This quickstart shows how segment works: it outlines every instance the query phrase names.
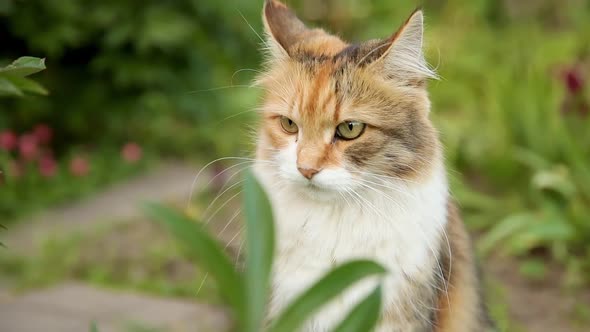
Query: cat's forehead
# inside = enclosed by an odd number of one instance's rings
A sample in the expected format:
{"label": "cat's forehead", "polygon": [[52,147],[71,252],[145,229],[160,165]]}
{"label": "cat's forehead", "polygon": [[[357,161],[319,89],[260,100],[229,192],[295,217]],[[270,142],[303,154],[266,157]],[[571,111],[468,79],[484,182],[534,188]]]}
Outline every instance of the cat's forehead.
{"label": "cat's forehead", "polygon": [[368,64],[372,63],[382,55],[382,49],[389,45],[387,41],[381,40],[369,40],[371,41],[353,44],[342,44],[338,47],[332,47],[330,50],[304,47],[294,50],[291,59],[305,65],[309,70],[314,71],[323,66],[330,66],[337,70],[341,70],[346,67],[361,68]]}
{"label": "cat's forehead", "polygon": [[328,122],[332,120],[337,120],[341,108],[342,98],[340,88],[340,76],[338,66],[330,63],[309,65],[308,72],[304,77],[295,95],[294,109],[293,110],[301,120],[309,125],[324,122]]}
{"label": "cat's forehead", "polygon": [[383,53],[379,51],[389,45],[386,41],[380,40],[373,40],[355,44],[343,44],[338,47],[334,47],[330,49],[321,49],[304,47],[294,50],[291,56],[291,60],[296,62],[303,66],[306,70],[312,74],[327,66],[331,67],[335,71],[342,71],[348,69],[355,69],[362,68],[378,59]]}

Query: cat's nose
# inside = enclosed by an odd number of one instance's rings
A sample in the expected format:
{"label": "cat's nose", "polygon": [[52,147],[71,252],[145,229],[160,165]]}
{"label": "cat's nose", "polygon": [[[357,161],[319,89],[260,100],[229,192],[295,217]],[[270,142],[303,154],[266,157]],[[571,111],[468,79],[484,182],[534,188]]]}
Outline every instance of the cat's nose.
{"label": "cat's nose", "polygon": [[314,175],[316,174],[320,171],[319,169],[309,168],[298,167],[298,171],[306,178],[311,180]]}

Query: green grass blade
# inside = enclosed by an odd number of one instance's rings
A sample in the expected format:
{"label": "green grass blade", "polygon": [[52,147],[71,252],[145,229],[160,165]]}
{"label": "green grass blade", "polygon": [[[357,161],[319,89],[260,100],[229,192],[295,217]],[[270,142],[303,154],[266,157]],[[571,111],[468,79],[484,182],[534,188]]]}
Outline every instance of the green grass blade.
{"label": "green grass blade", "polygon": [[363,332],[372,331],[376,325],[380,316],[381,300],[381,287],[379,286],[363,300],[350,311],[347,316],[332,332]]}
{"label": "green grass blade", "polygon": [[246,331],[253,332],[260,332],[268,296],[269,283],[274,249],[274,227],[272,213],[270,204],[265,193],[251,172],[246,174],[244,189],[244,208],[246,220],[246,244],[247,248],[246,255],[245,287],[246,295],[246,314],[247,322]]}
{"label": "green grass blade", "polygon": [[90,328],[90,332],[99,332],[99,330],[96,322],[94,321],[92,322],[91,323]]}
{"label": "green grass blade", "polygon": [[229,303],[238,315],[238,319],[243,319],[244,287],[239,275],[228,258],[223,251],[216,240],[208,234],[204,227],[199,223],[197,223],[173,209],[163,206],[155,204],[147,204],[144,208],[148,215],[163,223],[188,252],[188,254],[198,259],[200,265],[208,271],[218,284],[221,293]]}
{"label": "green grass blade", "polygon": [[385,273],[385,269],[372,261],[360,260],[346,263],[332,270],[315,284],[290,304],[274,322],[269,332],[290,332],[295,331],[304,323],[307,318],[354,283],[368,276]]}

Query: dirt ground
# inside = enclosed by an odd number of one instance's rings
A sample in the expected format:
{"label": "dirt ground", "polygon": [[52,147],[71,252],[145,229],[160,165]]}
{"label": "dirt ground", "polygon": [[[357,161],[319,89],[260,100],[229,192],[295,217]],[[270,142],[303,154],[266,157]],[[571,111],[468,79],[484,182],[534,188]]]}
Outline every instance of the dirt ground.
{"label": "dirt ground", "polygon": [[[510,258],[494,257],[484,262],[484,269],[486,277],[499,284],[503,291],[510,319],[526,331],[533,332],[580,332],[590,330],[587,314],[576,312],[583,308],[588,308],[590,304],[590,289],[576,291],[574,295],[561,288],[563,273],[559,267],[553,266],[549,268],[546,278],[540,281],[532,281],[522,276],[518,271],[518,263]],[[584,319],[586,327],[581,326]]]}

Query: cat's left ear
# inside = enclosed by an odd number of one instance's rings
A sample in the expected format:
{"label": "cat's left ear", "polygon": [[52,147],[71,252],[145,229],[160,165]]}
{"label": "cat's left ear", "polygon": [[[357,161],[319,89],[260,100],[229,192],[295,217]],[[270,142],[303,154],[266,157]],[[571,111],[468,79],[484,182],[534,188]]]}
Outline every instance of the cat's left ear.
{"label": "cat's left ear", "polygon": [[421,9],[416,9],[402,26],[389,38],[380,47],[387,47],[377,62],[383,64],[385,73],[389,76],[420,82],[430,78],[434,79],[438,78],[434,70],[430,68],[425,59],[423,51],[423,41],[424,19],[423,13]]}
{"label": "cat's left ear", "polygon": [[284,4],[276,0],[266,0],[264,6],[262,15],[266,36],[266,44],[269,49],[272,58],[278,59],[288,57],[290,52],[294,46],[301,41],[309,30],[301,20]]}

